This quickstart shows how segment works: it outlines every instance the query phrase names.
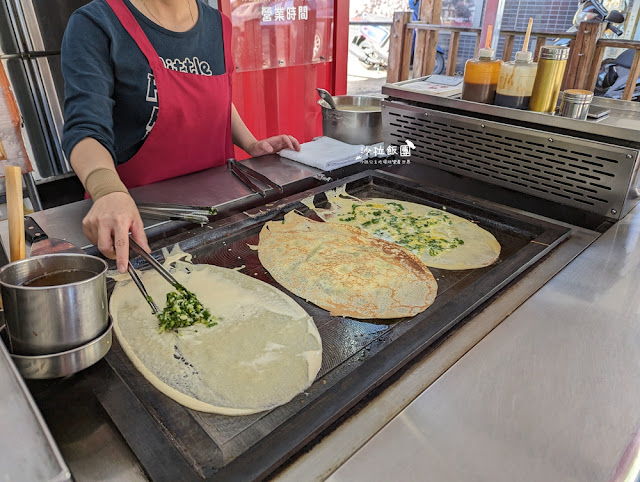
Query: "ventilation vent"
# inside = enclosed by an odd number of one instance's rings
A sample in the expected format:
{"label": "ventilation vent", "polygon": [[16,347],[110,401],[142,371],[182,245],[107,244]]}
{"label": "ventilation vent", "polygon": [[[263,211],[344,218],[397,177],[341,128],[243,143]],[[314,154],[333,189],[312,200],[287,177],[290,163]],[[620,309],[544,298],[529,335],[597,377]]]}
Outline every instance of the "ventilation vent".
{"label": "ventilation vent", "polygon": [[383,111],[386,144],[401,145],[410,139],[416,147],[411,156],[412,161],[436,166],[442,169],[507,187],[539,197],[610,216],[613,210],[619,213],[627,192],[633,165],[627,154],[635,151],[599,143],[496,123],[485,123],[484,128],[479,120],[456,115],[450,115],[414,107],[385,103]]}

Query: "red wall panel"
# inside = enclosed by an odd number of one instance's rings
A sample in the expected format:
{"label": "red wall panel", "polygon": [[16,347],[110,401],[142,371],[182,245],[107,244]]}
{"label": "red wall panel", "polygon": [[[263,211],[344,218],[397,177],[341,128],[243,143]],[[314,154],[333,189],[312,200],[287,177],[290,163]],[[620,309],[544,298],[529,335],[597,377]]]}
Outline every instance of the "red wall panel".
{"label": "red wall panel", "polygon": [[[309,23],[313,28],[293,28],[281,27],[276,35],[273,29],[262,29],[258,19],[243,22],[241,30],[234,24],[234,57],[238,70],[234,73],[233,102],[247,126],[258,139],[280,134],[291,134],[301,142],[306,142],[322,134],[322,119],[316,88],[320,87],[336,94],[346,94],[346,70],[348,50],[348,2],[335,1],[333,22]],[[303,43],[307,46],[312,45],[318,28],[322,29],[324,39],[332,39],[331,60],[321,61],[305,58],[311,50],[295,48]],[[231,12],[229,0],[221,0],[220,8],[228,16]],[[267,49],[270,58],[263,58],[262,42],[270,44],[273,48]],[[241,160],[249,156],[236,147],[236,157]],[[259,68],[263,65],[282,65],[277,67]]]}
{"label": "red wall panel", "polygon": [[[330,63],[318,64],[236,73],[234,77],[233,94],[233,101],[244,121],[256,138],[260,139],[280,134],[291,134],[301,142],[306,142],[321,134],[322,130],[320,109],[317,103],[316,87],[331,87],[332,71]],[[236,148],[236,154],[240,160],[247,157],[244,152]]]}

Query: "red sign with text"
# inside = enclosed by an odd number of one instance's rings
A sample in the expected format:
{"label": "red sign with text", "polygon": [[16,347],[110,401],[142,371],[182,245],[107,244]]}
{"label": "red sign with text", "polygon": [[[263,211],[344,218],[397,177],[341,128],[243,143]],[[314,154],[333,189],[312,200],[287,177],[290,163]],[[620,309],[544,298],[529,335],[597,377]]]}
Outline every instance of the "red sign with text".
{"label": "red sign with text", "polygon": [[[232,19],[233,31],[233,54],[236,67],[233,84],[233,102],[247,125],[258,139],[280,134],[294,135],[300,142],[306,142],[322,134],[322,118],[316,87],[323,88],[336,95],[346,94],[346,72],[348,49],[348,3],[336,0],[219,0],[221,10]],[[237,159],[247,158],[246,154],[236,148]]]}

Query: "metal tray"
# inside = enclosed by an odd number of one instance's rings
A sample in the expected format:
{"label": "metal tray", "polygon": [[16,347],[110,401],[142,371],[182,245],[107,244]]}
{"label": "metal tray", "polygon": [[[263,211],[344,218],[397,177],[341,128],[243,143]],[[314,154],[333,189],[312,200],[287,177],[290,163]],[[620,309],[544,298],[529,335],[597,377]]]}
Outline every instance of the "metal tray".
{"label": "metal tray", "polygon": [[[298,302],[314,319],[323,340],[323,364],[315,383],[306,391],[287,404],[270,411],[245,417],[229,417],[201,413],[184,408],[156,390],[134,368],[116,341],[106,359],[123,383],[120,397],[112,397],[104,406],[153,479],[170,479],[174,474],[154,470],[152,459],[147,457],[151,444],[181,455],[176,466],[187,465],[193,472],[180,474],[181,479],[251,480],[264,478],[346,413],[368,394],[427,348],[479,306],[569,236],[570,229],[494,207],[474,198],[434,188],[427,189],[409,181],[377,171],[366,172],[285,199],[272,206],[268,205],[251,213],[238,215],[164,241],[167,246],[178,241],[182,249],[193,254],[195,263],[207,263],[230,268],[243,267],[241,271],[280,288]],[[346,183],[348,192],[360,197],[384,197],[416,202],[441,208],[475,221],[493,233],[502,246],[501,258],[493,265],[482,269],[458,271],[431,270],[440,284],[436,302],[426,311],[410,319],[373,322],[336,317],[292,294],[278,285],[260,264],[256,253],[247,246],[257,244],[259,231],[267,220],[281,219],[285,212],[296,209],[304,213],[309,211],[299,200],[312,194],[316,195],[316,206],[326,199],[323,192]],[[141,260],[133,260],[140,268]]]}

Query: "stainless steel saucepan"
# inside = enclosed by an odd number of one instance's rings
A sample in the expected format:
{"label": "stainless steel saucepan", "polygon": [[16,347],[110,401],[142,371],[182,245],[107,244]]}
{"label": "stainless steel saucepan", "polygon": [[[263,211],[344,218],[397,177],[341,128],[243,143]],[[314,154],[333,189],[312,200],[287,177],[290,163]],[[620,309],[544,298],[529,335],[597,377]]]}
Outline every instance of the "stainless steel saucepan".
{"label": "stainless steel saucepan", "polygon": [[366,96],[332,96],[336,105],[336,109],[331,108],[327,102],[321,98],[317,103],[322,107],[323,125],[323,135],[354,145],[362,144],[367,145],[372,145],[383,141],[381,98]]}
{"label": "stainless steel saucepan", "polygon": [[84,254],[53,254],[34,257],[14,262],[0,269],[0,289],[4,306],[5,321],[12,355],[44,355],[64,352],[87,344],[104,333],[109,326],[106,283],[107,263],[102,259]]}

